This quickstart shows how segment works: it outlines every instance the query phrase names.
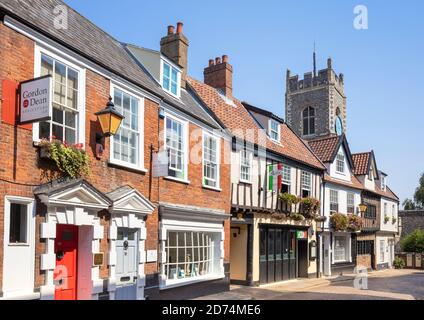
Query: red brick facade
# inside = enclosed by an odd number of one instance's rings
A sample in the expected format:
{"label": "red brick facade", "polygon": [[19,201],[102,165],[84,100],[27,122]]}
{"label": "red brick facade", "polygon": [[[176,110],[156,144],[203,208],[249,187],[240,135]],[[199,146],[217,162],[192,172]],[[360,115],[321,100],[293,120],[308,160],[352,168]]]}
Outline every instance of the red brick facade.
{"label": "red brick facade", "polygon": [[[159,147],[159,132],[163,131],[164,121],[158,118],[159,105],[146,97],[144,101],[144,166],[148,171],[145,173],[108,164],[109,154],[109,139],[105,139],[105,149],[101,160],[95,159],[95,135],[102,131],[94,113],[104,108],[110,94],[110,80],[99,74],[86,69],[86,109],[85,148],[90,158],[90,173],[86,180],[99,190],[105,193],[127,184],[136,189],[157,206],[159,201],[224,210],[226,214],[230,212],[230,165],[221,164],[220,175],[221,192],[202,188],[202,164],[189,164],[188,170],[190,185],[161,178],[151,178],[151,145],[157,151]],[[0,286],[2,289],[4,213],[4,199],[6,195],[34,197],[34,187],[49,180],[44,171],[39,165],[38,148],[33,146],[32,131],[8,124],[2,121],[0,125],[0,151],[1,155],[0,176]],[[0,101],[2,96],[2,81],[7,79],[18,82],[34,78],[34,41],[9,28],[0,22]],[[35,273],[35,289],[44,284],[44,275],[40,268],[40,255],[45,252],[45,243],[40,240],[40,224],[45,221],[45,207],[37,201]],[[146,219],[147,232],[144,250],[158,250],[158,208]],[[110,222],[110,214],[106,212],[101,214],[101,223],[104,227],[104,235],[100,245],[101,252],[109,252],[108,233],[108,226]],[[229,221],[225,226],[225,263],[229,262]],[[158,263],[145,263],[145,274],[158,273]],[[106,260],[100,270],[100,277],[104,279],[108,278],[108,269]],[[190,123],[190,132],[198,129],[197,125]],[[224,139],[221,143],[222,160],[224,157]],[[199,141],[191,141],[191,146]]]}

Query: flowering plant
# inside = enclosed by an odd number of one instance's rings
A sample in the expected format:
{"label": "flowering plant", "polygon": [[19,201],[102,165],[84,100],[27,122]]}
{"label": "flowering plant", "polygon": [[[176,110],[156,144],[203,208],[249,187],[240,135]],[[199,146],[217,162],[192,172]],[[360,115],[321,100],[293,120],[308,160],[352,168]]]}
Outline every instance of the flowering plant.
{"label": "flowering plant", "polygon": [[59,171],[63,174],[72,178],[77,178],[81,176],[89,174],[89,158],[87,154],[83,148],[83,144],[70,144],[65,141],[63,142],[53,137],[50,139],[43,138],[40,142],[40,150],[44,151],[48,158],[54,161]]}
{"label": "flowering plant", "polygon": [[347,228],[349,231],[356,232],[361,230],[363,222],[361,217],[357,216],[359,215],[350,214],[349,216],[348,214],[348,224]]}
{"label": "flowering plant", "polygon": [[333,213],[330,217],[330,221],[332,228],[336,231],[344,231],[347,229],[348,225],[348,218],[345,214],[339,213]]}
{"label": "flowering plant", "polygon": [[319,209],[320,204],[319,200],[316,199],[311,197],[305,197],[307,198],[303,198],[300,200],[301,208],[301,212],[305,217],[306,218],[315,218]]}

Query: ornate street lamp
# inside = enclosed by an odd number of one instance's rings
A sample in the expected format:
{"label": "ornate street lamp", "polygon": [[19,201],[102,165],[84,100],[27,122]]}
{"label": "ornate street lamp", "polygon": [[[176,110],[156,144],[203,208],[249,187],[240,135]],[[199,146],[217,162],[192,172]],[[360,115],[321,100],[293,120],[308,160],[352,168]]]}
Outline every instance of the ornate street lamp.
{"label": "ornate street lamp", "polygon": [[124,116],[116,110],[114,105],[112,101],[112,97],[109,97],[109,100],[106,106],[106,108],[96,113],[95,113],[100,123],[104,137],[108,137],[116,134],[120,126]]}
{"label": "ornate street lamp", "polygon": [[367,205],[363,203],[362,203],[360,204],[359,205],[359,210],[361,214],[361,216],[363,216],[367,208]]}

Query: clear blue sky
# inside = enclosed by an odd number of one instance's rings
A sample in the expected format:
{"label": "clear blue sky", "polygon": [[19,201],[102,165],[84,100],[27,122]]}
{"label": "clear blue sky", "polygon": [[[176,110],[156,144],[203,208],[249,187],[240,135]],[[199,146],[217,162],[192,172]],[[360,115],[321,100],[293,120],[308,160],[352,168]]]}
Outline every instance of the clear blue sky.
{"label": "clear blue sky", "polygon": [[[165,0],[149,1],[123,0],[119,1],[83,0],[66,0],[68,4],[119,40],[158,50],[160,38],[166,34],[166,27],[179,21],[184,22],[184,33],[190,40],[189,57],[189,72],[194,78],[202,79],[203,69],[210,58],[227,54],[234,69],[233,88],[236,97],[272,111],[284,117],[285,70],[289,68],[294,73],[302,74],[312,70],[312,54],[314,40],[317,46],[318,70],[325,67],[327,57],[332,56],[335,71],[344,73],[347,99],[348,127],[347,134],[352,152],[374,150],[379,167],[389,175],[389,184],[402,200],[413,195],[420,173],[424,172],[424,56],[424,0],[397,1],[369,0],[354,1],[348,0],[250,1],[246,0],[174,1]],[[369,30],[357,30],[353,28],[354,7],[359,4],[367,5],[369,12]]]}

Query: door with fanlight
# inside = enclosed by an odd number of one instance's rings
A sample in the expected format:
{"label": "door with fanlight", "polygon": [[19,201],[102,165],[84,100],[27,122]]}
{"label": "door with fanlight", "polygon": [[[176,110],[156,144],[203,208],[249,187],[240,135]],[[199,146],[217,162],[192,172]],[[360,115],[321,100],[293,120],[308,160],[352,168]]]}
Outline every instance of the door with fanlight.
{"label": "door with fanlight", "polygon": [[137,229],[122,228],[118,228],[118,235],[116,243],[117,264],[116,265],[116,276],[117,286],[115,296],[116,300],[136,300],[137,280],[137,271],[138,249],[138,240]]}

